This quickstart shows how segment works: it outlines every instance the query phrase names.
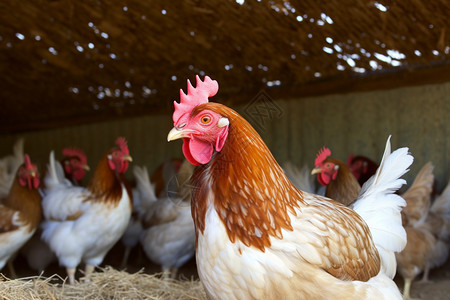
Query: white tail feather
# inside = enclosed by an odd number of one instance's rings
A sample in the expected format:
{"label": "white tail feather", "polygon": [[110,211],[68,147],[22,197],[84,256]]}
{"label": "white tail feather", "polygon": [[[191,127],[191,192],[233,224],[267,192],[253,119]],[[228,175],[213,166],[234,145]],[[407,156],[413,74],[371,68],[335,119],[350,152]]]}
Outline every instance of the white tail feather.
{"label": "white tail feather", "polygon": [[354,203],[353,208],[365,221],[369,227],[372,237],[381,257],[382,267],[385,273],[392,278],[395,274],[396,268],[396,262],[394,252],[399,252],[406,246],[406,233],[402,225],[401,210],[406,204],[405,200],[398,195],[394,194],[406,181],[400,177],[406,173],[414,158],[408,152],[408,148],[399,148],[391,154],[390,137],[389,136],[381,163],[377,171],[363,186],[356,202]]}
{"label": "white tail feather", "polygon": [[133,169],[133,173],[135,177],[136,183],[136,187],[140,195],[141,205],[146,208],[150,205],[157,201],[157,198],[155,192],[155,188],[154,184],[151,184],[146,166],[142,167],[136,166]]}
{"label": "white tail feather", "polygon": [[47,167],[47,173],[44,180],[46,188],[46,189],[50,189],[56,186],[57,185],[62,184],[71,186],[72,185],[69,180],[65,178],[63,169],[61,165],[58,161],[55,160],[54,152],[53,149],[50,153],[49,159],[49,163]]}

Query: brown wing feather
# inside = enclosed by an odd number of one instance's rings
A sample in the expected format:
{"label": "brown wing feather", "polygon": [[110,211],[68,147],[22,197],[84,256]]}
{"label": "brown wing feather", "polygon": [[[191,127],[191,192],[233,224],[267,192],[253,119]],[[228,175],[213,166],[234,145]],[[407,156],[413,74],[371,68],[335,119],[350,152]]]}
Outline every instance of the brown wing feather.
{"label": "brown wing feather", "polygon": [[407,204],[403,211],[407,219],[408,224],[413,224],[419,220],[427,215],[430,207],[431,199],[431,194],[433,186],[434,181],[434,177],[433,172],[434,167],[431,162],[427,162],[422,168],[417,175],[413,183],[410,187],[402,196],[405,200]]}
{"label": "brown wing feather", "polygon": [[[380,260],[378,252],[371,238],[370,230],[360,216],[352,210],[339,204],[334,201],[325,200],[312,195],[308,195],[318,200],[311,201],[309,209],[303,209],[303,216],[298,216],[304,218],[315,226],[309,230],[319,232],[317,243],[314,250],[318,252],[321,258],[321,262],[316,265],[332,275],[343,280],[355,280],[366,281],[377,275],[380,269]],[[305,227],[300,224],[296,226],[301,226],[305,231]],[[309,257],[305,253],[303,257]]]}
{"label": "brown wing feather", "polygon": [[13,216],[17,211],[8,207],[1,205],[0,206],[0,233],[3,233],[15,230],[19,227],[18,226],[13,224],[12,219],[13,221]]}

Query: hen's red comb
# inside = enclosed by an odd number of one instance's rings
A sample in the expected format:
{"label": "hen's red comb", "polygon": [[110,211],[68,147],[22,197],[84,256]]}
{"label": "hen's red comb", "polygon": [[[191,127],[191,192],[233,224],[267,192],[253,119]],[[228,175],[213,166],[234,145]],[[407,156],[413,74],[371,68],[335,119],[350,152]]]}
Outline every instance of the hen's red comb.
{"label": "hen's red comb", "polygon": [[320,149],[316,157],[315,162],[315,166],[319,166],[327,157],[331,155],[331,152],[329,148],[323,147],[324,148]]}
{"label": "hen's red comb", "polygon": [[84,152],[81,150],[77,148],[71,147],[67,147],[62,150],[62,154],[65,156],[72,157],[70,156],[75,156],[79,158],[81,164],[87,164],[87,158]]}
{"label": "hen's red comb", "polygon": [[116,141],[116,145],[119,146],[120,150],[127,155],[129,155],[129,150],[128,148],[126,139],[123,137],[118,137]]}
{"label": "hen's red comb", "polygon": [[196,87],[194,88],[189,80],[187,80],[187,95],[180,88],[180,104],[174,101],[174,105],[175,109],[173,115],[173,119],[175,126],[180,125],[184,120],[183,116],[190,113],[195,106],[205,103],[208,103],[208,97],[214,96],[218,91],[218,85],[217,81],[211,79],[210,77],[206,76],[202,82],[198,75],[196,75]]}
{"label": "hen's red comb", "polygon": [[24,157],[24,161],[26,169],[32,169],[33,165],[32,164],[30,158],[28,154],[25,154]]}

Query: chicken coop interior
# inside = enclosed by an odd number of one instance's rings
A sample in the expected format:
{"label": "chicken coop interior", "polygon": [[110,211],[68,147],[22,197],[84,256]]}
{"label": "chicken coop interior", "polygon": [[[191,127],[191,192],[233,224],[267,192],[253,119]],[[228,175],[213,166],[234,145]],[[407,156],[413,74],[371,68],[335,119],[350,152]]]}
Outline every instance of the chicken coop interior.
{"label": "chicken coop interior", "polygon": [[[28,154],[40,173],[40,187],[44,184],[50,152],[54,151],[56,160],[63,158],[62,150],[67,147],[79,148],[85,153],[90,169],[81,181],[82,186],[88,185],[101,158],[122,136],[126,140],[132,161],[124,175],[131,185],[136,185],[134,167],[145,167],[155,184],[164,162],[184,159],[181,141],[167,142],[168,133],[174,126],[174,101],[180,102],[180,90],[187,94],[188,80],[195,86],[197,75],[203,81],[206,75],[219,83],[218,93],[209,100],[223,104],[235,110],[253,126],[280,165],[289,163],[299,169],[305,166],[312,171],[319,148],[328,147],[333,157],[346,162],[350,154],[366,156],[379,165],[390,135],[392,148],[408,147],[415,160],[403,178],[408,182],[398,192],[406,191],[426,162],[434,165],[431,199],[442,194],[450,179],[450,2],[446,0],[421,1],[353,0],[304,1],[282,0],[165,1],[161,0],[94,0],[90,1],[48,0],[22,1],[7,0],[1,2],[0,35],[0,173],[7,173],[6,160],[14,156],[16,142],[23,140],[23,154]],[[450,266],[448,262],[429,272],[434,284],[412,285],[412,295],[422,296],[434,290],[437,300],[450,291]],[[133,249],[129,272],[143,269],[158,272],[160,267],[146,258],[143,250]],[[110,265],[118,269],[124,246],[114,246],[101,266]],[[18,277],[35,275],[19,255],[15,264]],[[197,278],[195,258],[191,258],[180,270],[181,275]],[[56,262],[52,268],[65,277],[65,269]],[[397,273],[399,288],[403,289],[402,277]],[[10,277],[9,269],[5,266],[1,272]],[[309,179],[320,186],[312,174]],[[146,262],[141,267],[136,261]]]}

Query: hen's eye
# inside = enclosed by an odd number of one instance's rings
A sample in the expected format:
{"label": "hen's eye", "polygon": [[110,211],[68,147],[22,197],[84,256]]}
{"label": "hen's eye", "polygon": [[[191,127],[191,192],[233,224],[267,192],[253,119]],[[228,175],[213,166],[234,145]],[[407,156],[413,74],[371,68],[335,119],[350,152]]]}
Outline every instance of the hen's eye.
{"label": "hen's eye", "polygon": [[211,117],[206,115],[201,118],[201,123],[206,124],[207,124],[211,121]]}

